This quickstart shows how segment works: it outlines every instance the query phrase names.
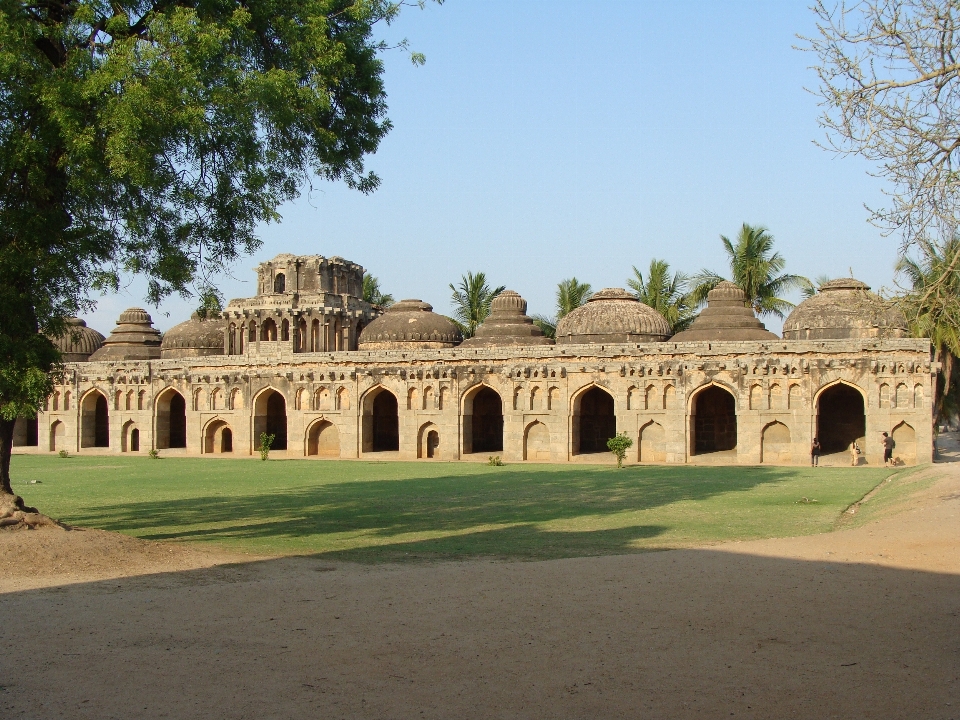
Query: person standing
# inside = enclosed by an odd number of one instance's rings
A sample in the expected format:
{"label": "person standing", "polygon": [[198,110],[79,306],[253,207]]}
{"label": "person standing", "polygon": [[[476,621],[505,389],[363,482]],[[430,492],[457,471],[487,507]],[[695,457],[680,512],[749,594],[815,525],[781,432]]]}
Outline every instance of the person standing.
{"label": "person standing", "polygon": [[882,432],[882,443],[884,451],[884,462],[885,466],[889,466],[892,463],[894,443],[893,437],[889,436],[887,432]]}
{"label": "person standing", "polygon": [[819,462],[819,458],[821,453],[821,444],[816,436],[813,440],[811,448],[811,466],[818,466]]}
{"label": "person standing", "polygon": [[857,466],[859,463],[859,456],[861,451],[856,441],[853,441],[850,446],[849,450],[851,458],[851,466]]}

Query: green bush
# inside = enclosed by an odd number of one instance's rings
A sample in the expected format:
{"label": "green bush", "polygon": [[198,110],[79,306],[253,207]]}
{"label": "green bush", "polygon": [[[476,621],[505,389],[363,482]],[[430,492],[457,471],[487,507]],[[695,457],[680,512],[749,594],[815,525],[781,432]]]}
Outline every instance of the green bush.
{"label": "green bush", "polygon": [[493,466],[504,466],[500,456],[499,455],[495,456],[488,456],[488,465]]}
{"label": "green bush", "polygon": [[622,468],[624,459],[628,450],[633,444],[633,440],[624,433],[620,433],[607,441],[607,448],[613,453],[617,459],[617,464],[618,468]]}
{"label": "green bush", "polygon": [[270,450],[275,439],[275,435],[262,432],[259,438],[259,444],[258,449],[262,461],[268,460]]}

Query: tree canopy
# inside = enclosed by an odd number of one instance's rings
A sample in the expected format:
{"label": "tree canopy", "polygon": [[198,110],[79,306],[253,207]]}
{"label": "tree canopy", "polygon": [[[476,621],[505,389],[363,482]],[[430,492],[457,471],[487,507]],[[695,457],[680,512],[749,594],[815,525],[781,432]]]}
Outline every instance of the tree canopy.
{"label": "tree canopy", "polygon": [[[774,238],[765,227],[748,225],[744,222],[735,241],[721,235],[721,240],[729,260],[731,275],[730,280],[744,291],[755,312],[759,315],[770,314],[782,319],[794,305],[779,296],[790,289],[807,287],[811,282],[801,276],[782,273],[786,263],[781,253],[773,251]],[[713,271],[704,269],[690,279],[695,288],[691,294],[693,302],[698,305],[704,302],[709,291],[726,278]]]}
{"label": "tree canopy", "polygon": [[674,335],[690,326],[695,316],[696,305],[688,293],[688,278],[682,271],[671,274],[668,262],[654,258],[650,262],[646,280],[641,272],[634,265],[633,270],[634,276],[627,279],[627,284],[634,292],[641,302],[658,311],[668,321],[671,331]]}
{"label": "tree canopy", "polygon": [[461,278],[459,285],[450,284],[452,305],[454,310],[453,322],[456,322],[465,338],[473,337],[479,325],[489,316],[492,300],[504,290],[506,286],[490,287],[483,272],[474,273],[469,272]]}
{"label": "tree canopy", "polygon": [[[265,0],[247,4],[225,0],[76,0],[64,3],[0,0],[0,278],[0,307],[20,321],[0,325],[0,365],[24,380],[0,383],[0,462],[12,429],[11,417],[37,405],[33,369],[45,374],[56,368],[57,352],[43,334],[57,336],[65,330],[65,318],[92,307],[91,291],[116,289],[122,273],[142,274],[148,278],[148,301],[155,303],[170,293],[198,294],[208,308],[212,275],[230,261],[259,247],[257,225],[278,220],[278,205],[294,198],[314,177],[341,181],[363,192],[374,191],[380,180],[363,164],[390,129],[380,54],[387,46],[373,35],[375,24],[392,21],[405,3],[383,0]],[[9,491],[8,463],[0,463],[2,490]]]}
{"label": "tree canopy", "polygon": [[555,312],[553,316],[539,315],[534,315],[534,322],[544,333],[546,337],[555,338],[557,324],[565,315],[584,304],[592,291],[591,284],[579,282],[575,276],[558,282],[556,294]]}
{"label": "tree canopy", "polygon": [[392,294],[382,292],[378,278],[368,273],[364,273],[363,278],[363,286],[362,290],[363,296],[363,300],[373,305],[383,308],[388,307],[394,303],[394,298]]}

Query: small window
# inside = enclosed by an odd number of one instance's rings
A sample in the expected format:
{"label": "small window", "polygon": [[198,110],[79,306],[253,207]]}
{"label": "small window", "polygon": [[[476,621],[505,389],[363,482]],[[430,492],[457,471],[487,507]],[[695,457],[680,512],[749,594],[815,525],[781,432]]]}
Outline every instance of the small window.
{"label": "small window", "polygon": [[275,278],[274,287],[274,293],[281,293],[285,292],[285,275],[282,273],[278,273]]}

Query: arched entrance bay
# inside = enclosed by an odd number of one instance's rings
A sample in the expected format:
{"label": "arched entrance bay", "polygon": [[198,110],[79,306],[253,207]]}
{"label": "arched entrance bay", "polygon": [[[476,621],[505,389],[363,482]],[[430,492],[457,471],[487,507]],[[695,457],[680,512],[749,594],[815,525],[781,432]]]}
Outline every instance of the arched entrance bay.
{"label": "arched entrance bay", "polygon": [[851,443],[857,441],[864,447],[866,425],[864,401],[863,395],[854,387],[840,383],[825,389],[819,396],[817,403],[817,435],[824,455],[847,451]]}
{"label": "arched entrance bay", "polygon": [[364,397],[362,407],[362,446],[363,452],[386,452],[399,450],[399,421],[397,397],[391,392],[379,386]]}
{"label": "arched entrance bay", "polygon": [[340,457],[340,440],[338,428],[328,421],[320,421],[315,423],[309,428],[307,436],[307,455],[312,456],[334,458]]}
{"label": "arched entrance bay", "polygon": [[469,394],[464,400],[463,431],[464,435],[463,439],[464,453],[480,453],[503,452],[503,408],[501,396],[490,387],[482,386]]}
{"label": "arched entrance bay", "polygon": [[692,455],[700,455],[723,452],[734,453],[737,446],[737,422],[735,398],[728,390],[716,385],[711,385],[698,392],[693,400],[691,428],[692,432],[691,445]]}
{"label": "arched entrance bay", "polygon": [[156,403],[156,449],[181,448],[186,448],[187,425],[186,420],[186,404],[185,399],[178,391],[171,389],[167,389],[158,396]]}
{"label": "arched entrance bay", "polygon": [[584,392],[576,398],[574,407],[573,428],[573,454],[608,453],[607,441],[616,435],[616,420],[613,397],[601,388],[594,386]]}
{"label": "arched entrance bay", "polygon": [[222,420],[216,420],[208,424],[204,434],[204,443],[203,452],[206,454],[213,454],[232,453],[233,449],[233,435],[232,430],[228,424]]}
{"label": "arched entrance bay", "polygon": [[81,447],[109,447],[109,414],[107,397],[98,391],[92,391],[83,398],[81,408]]}
{"label": "arched entrance bay", "polygon": [[286,403],[284,396],[276,390],[268,389],[258,395],[255,402],[253,449],[259,448],[261,432],[275,437],[271,446],[271,450],[287,450],[287,426]]}

